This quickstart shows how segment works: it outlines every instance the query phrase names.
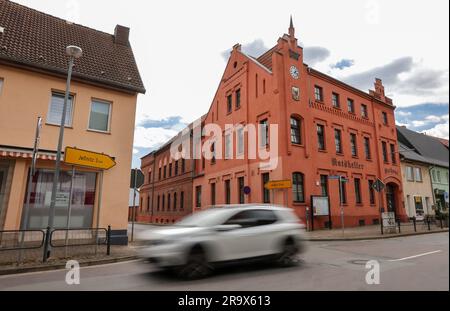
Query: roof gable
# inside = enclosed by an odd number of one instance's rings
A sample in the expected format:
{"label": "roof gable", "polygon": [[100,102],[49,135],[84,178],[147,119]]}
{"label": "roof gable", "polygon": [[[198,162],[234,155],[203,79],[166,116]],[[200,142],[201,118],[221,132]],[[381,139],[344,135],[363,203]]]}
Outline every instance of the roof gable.
{"label": "roof gable", "polygon": [[115,43],[114,35],[99,31],[80,25],[68,22],[64,20],[38,11],[6,0],[0,0],[0,26],[5,30],[0,35],[0,62],[10,64],[24,66],[61,75],[67,74],[68,60],[65,51],[66,46],[73,45],[81,47],[83,51],[83,57],[76,60],[73,75],[74,79],[84,80],[128,91],[145,93],[145,89],[139,73],[131,47],[127,45]]}

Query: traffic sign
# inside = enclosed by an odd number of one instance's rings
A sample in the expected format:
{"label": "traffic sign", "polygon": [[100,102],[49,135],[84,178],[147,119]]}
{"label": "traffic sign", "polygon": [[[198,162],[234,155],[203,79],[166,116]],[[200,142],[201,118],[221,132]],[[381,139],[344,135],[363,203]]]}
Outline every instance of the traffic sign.
{"label": "traffic sign", "polygon": [[270,190],[275,189],[284,189],[291,188],[292,186],[291,180],[279,180],[277,181],[271,181],[267,182],[264,186],[265,188]]}
{"label": "traffic sign", "polygon": [[372,188],[378,192],[381,192],[385,187],[385,185],[378,177],[377,180],[373,183]]}
{"label": "traffic sign", "polygon": [[[132,169],[131,171],[130,188],[140,188],[144,183],[144,177],[145,179],[143,172],[139,169]],[[135,175],[136,173],[136,177]]]}
{"label": "traffic sign", "polygon": [[71,147],[66,147],[64,154],[64,161],[66,164],[73,165],[82,166],[106,170],[111,168],[117,164],[114,159],[108,155],[101,153],[79,149]]}
{"label": "traffic sign", "polygon": [[251,192],[251,188],[249,186],[245,186],[243,189],[244,194],[249,195]]}

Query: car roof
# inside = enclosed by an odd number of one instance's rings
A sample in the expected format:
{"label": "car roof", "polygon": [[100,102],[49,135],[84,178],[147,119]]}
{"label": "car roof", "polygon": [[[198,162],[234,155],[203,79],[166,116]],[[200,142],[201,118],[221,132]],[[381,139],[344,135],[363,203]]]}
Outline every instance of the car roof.
{"label": "car roof", "polygon": [[219,205],[211,206],[207,209],[227,209],[227,210],[231,209],[240,210],[258,209],[279,210],[283,210],[285,211],[293,209],[279,205],[271,204],[259,203],[255,203],[249,204],[251,203],[247,204],[231,204]]}

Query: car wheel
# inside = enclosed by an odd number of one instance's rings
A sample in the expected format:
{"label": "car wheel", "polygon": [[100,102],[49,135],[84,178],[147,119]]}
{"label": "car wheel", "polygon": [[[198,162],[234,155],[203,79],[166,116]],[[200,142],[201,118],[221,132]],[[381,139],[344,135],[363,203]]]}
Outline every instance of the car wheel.
{"label": "car wheel", "polygon": [[212,272],[212,268],[208,262],[206,256],[205,252],[200,248],[193,248],[189,254],[185,265],[182,266],[177,269],[177,275],[182,278],[191,280],[194,279],[198,279],[203,278],[207,276]]}
{"label": "car wheel", "polygon": [[283,246],[283,250],[277,260],[278,265],[282,266],[283,267],[288,267],[292,266],[297,265],[299,261],[298,254],[299,249],[295,242],[291,239],[287,239],[289,240],[286,240]]}

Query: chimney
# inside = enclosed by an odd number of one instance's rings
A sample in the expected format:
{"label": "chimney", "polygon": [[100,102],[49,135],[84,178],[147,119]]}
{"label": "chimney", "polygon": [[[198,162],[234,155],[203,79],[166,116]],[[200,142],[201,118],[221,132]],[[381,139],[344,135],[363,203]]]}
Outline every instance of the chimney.
{"label": "chimney", "polygon": [[129,35],[130,29],[127,27],[119,25],[116,25],[114,33],[114,43],[127,46],[129,45]]}

